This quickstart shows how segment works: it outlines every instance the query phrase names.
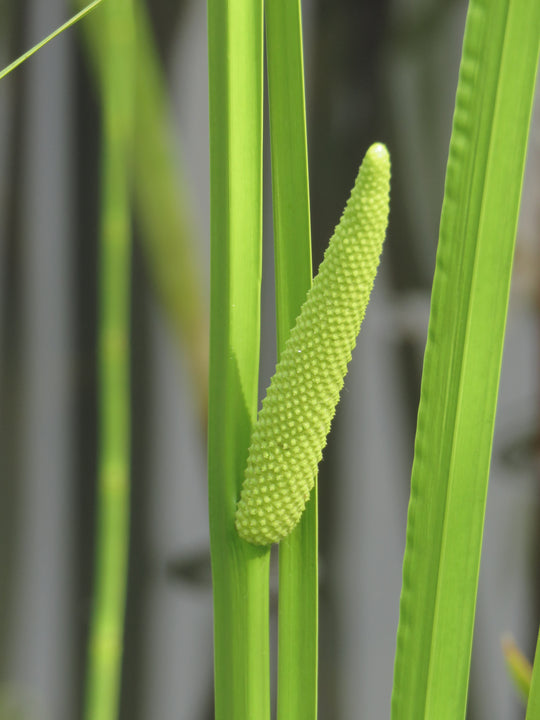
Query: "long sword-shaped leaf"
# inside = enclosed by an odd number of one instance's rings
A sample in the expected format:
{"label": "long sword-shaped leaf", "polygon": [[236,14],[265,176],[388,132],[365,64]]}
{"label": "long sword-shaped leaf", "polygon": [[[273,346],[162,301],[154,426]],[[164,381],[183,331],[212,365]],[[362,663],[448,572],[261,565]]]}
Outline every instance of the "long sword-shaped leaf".
{"label": "long sword-shaped leaf", "polygon": [[215,720],[268,720],[270,711],[269,684],[269,549],[256,549],[239,538],[234,527],[235,508],[243,477],[251,429],[257,409],[260,320],[262,171],[262,119],[263,17],[262,0],[208,0],[208,21],[210,116],[211,224],[211,305],[208,457],[210,529],[214,600]]}
{"label": "long sword-shaped leaf", "polygon": [[460,720],[465,714],[479,565],[490,457],[516,228],[540,39],[540,3],[536,0],[471,0],[468,12],[447,173],[419,411],[408,520],[392,706],[393,720]]}
{"label": "long sword-shaped leaf", "polygon": [[[269,0],[265,4],[273,199],[277,337],[278,358],[311,284],[312,273],[309,193],[300,0]],[[279,550],[278,679],[277,717],[281,720],[297,719],[315,720],[317,713],[318,580],[317,487],[315,482],[310,502],[296,530],[281,543]]]}

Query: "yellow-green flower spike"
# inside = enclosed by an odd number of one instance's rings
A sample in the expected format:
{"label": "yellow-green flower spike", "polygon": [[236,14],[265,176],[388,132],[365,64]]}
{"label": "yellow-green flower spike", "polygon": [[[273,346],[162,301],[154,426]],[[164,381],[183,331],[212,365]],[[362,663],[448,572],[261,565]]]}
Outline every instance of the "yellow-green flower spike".
{"label": "yellow-green flower spike", "polygon": [[298,522],[311,492],[350,359],[369,299],[377,269],[387,226],[389,206],[390,161],[386,146],[374,143],[367,151],[349,200],[280,358],[253,431],[244,481],[236,514],[236,528],[243,539],[258,546],[278,542],[289,534]]}

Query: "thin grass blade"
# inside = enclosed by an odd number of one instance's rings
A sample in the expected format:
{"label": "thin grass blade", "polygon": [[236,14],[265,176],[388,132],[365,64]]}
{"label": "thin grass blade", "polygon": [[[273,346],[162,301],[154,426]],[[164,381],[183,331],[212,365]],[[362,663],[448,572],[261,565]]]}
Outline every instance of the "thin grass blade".
{"label": "thin grass blade", "polygon": [[82,9],[71,18],[54,31],[47,36],[42,40],[12,62],[2,70],[0,72],[0,80],[12,71],[48,43],[85,16],[102,2],[102,0],[94,0]]}
{"label": "thin grass blade", "polygon": [[540,4],[535,0],[471,0],[468,12],[447,173],[420,402],[408,519],[392,705],[393,720],[455,720],[465,717],[472,638],[486,494],[517,220],[540,41]]}

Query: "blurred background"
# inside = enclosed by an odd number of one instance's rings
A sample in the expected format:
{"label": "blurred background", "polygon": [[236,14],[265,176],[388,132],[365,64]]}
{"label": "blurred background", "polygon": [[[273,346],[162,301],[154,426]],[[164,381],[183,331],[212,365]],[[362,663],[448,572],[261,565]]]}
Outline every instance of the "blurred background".
{"label": "blurred background", "polygon": [[[320,719],[388,718],[415,424],[446,161],[466,8],[463,0],[304,0],[304,38],[314,263],[317,268],[368,145],[377,139],[388,143],[393,162],[391,222],[380,272],[320,471]],[[97,442],[96,369],[100,114],[89,17],[0,82],[0,720],[72,720],[80,717],[92,580]],[[136,113],[143,119],[149,106],[158,107],[162,138],[152,147],[141,141],[135,166],[132,316],[132,521],[121,718],[133,720],[209,720],[212,716],[212,612],[207,512],[205,433],[209,251],[209,218],[206,6],[202,0],[146,0],[139,57],[153,57],[155,80]],[[533,656],[540,613],[539,374],[540,202],[540,100],[531,131],[499,399],[477,609],[468,719],[517,720],[525,715],[506,674],[500,644],[503,633],[511,633],[528,658]],[[0,0],[0,65],[4,66],[67,19],[75,9],[65,0]],[[275,364],[270,163],[266,147],[265,226],[261,376],[262,394]],[[149,198],[161,181],[164,166],[175,183],[168,211],[156,225]]]}

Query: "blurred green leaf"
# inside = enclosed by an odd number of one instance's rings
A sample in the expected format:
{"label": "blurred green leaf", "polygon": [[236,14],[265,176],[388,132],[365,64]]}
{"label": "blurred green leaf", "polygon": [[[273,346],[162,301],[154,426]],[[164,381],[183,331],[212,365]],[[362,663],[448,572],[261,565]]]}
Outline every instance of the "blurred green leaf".
{"label": "blurred green leaf", "polygon": [[511,637],[505,636],[501,644],[508,672],[517,691],[523,701],[526,705],[529,695],[532,673],[532,666],[519,649]]}

